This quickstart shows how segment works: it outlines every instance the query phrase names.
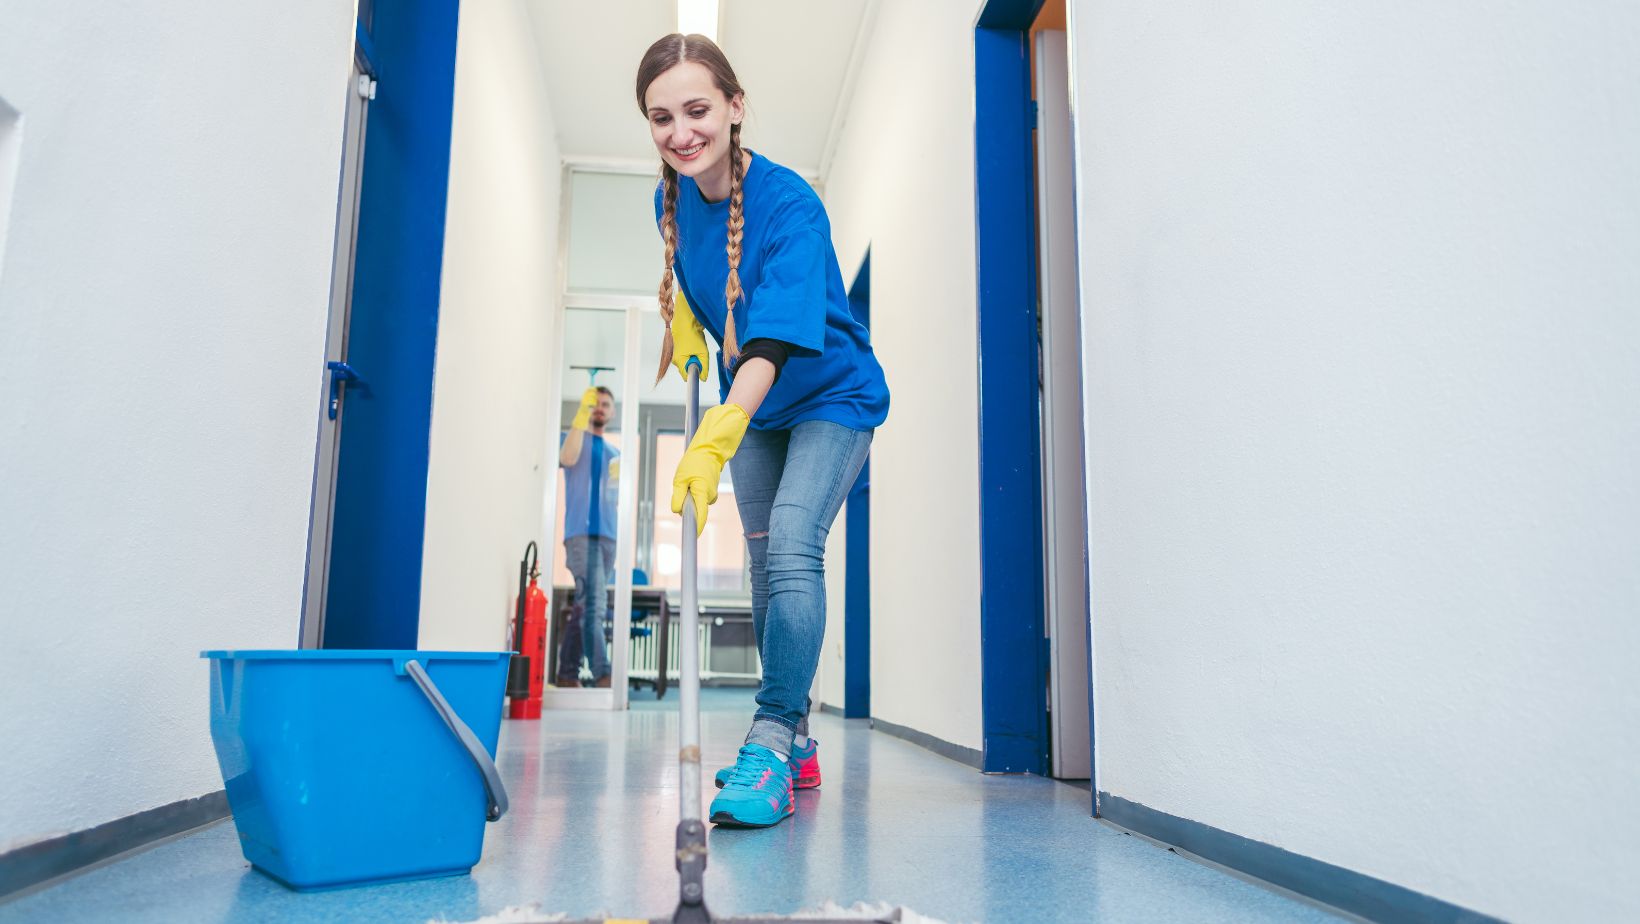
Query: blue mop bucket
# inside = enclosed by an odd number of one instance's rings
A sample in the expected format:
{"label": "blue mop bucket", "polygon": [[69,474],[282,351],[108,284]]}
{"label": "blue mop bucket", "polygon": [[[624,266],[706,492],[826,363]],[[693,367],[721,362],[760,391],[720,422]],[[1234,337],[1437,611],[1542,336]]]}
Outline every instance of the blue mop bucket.
{"label": "blue mop bucket", "polygon": [[480,860],[486,820],[498,820],[507,810],[507,797],[494,762],[511,652],[435,652],[376,650],[202,651],[210,661],[211,733],[246,861],[292,889],[307,890],[464,874]]}

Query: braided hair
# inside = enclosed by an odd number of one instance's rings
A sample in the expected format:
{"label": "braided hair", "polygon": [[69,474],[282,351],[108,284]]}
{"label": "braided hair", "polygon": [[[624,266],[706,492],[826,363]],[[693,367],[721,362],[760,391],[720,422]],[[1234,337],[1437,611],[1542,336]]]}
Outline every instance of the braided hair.
{"label": "braided hair", "polygon": [[658,293],[660,311],[665,327],[661,349],[661,356],[656,383],[664,377],[673,357],[674,344],[671,326],[674,315],[674,264],[677,241],[676,208],[678,195],[678,174],[670,164],[663,164],[663,211],[661,223],[661,231],[665,247],[665,265]]}
{"label": "braided hair", "polygon": [[743,202],[743,186],[745,167],[740,140],[741,125],[735,123],[730,130],[731,147],[730,152],[731,186],[726,249],[728,272],[725,288],[725,302],[727,313],[723,349],[727,359],[731,364],[739,354],[733,310],[743,294],[738,270],[740,261],[744,225]]}

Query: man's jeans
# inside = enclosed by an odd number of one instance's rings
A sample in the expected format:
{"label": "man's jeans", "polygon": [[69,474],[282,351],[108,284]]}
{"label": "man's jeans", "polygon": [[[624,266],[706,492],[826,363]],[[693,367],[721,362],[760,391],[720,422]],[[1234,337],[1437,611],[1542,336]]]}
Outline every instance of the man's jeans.
{"label": "man's jeans", "polygon": [[[612,538],[581,535],[567,538],[565,542],[567,566],[574,578],[576,601],[581,604],[583,649],[589,668],[595,681],[611,675],[607,652],[604,625],[608,596],[606,588],[615,558],[615,542]],[[568,673],[561,665],[560,671]]]}
{"label": "man's jeans", "polygon": [[789,755],[795,732],[807,730],[808,696],[818,665],[827,613],[823,558],[828,533],[865,460],[874,434],[823,421],[808,421],[788,430],[748,430],[730,463],[736,501],[746,535],[751,567],[754,630],[762,662],[763,677],[756,700],[759,707],[746,740]]}

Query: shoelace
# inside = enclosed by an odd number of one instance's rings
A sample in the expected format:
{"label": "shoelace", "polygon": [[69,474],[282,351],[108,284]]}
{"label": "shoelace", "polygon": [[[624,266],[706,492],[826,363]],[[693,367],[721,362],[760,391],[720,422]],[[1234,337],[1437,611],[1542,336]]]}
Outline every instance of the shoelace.
{"label": "shoelace", "polygon": [[754,786],[759,783],[766,772],[770,772],[773,761],[769,760],[765,755],[753,750],[748,746],[743,746],[740,750],[735,764],[726,780],[726,787],[735,785]]}

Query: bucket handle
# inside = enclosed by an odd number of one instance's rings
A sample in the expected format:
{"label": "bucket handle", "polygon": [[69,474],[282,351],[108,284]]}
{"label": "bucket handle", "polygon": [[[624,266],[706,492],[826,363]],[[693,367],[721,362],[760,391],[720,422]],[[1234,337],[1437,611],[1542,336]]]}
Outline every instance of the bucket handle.
{"label": "bucket handle", "polygon": [[509,800],[498,770],[491,756],[472,731],[459,717],[419,663],[412,658],[403,662],[402,672],[407,672],[432,705],[446,725],[464,747],[482,775],[488,803],[487,820],[493,822],[501,818],[509,809]]}

